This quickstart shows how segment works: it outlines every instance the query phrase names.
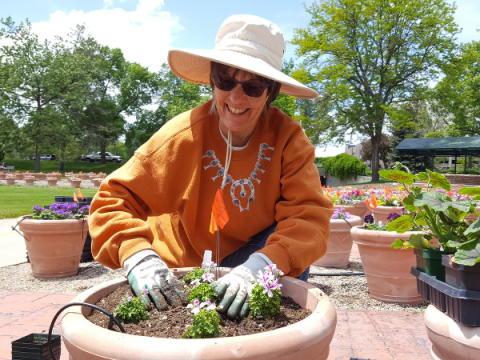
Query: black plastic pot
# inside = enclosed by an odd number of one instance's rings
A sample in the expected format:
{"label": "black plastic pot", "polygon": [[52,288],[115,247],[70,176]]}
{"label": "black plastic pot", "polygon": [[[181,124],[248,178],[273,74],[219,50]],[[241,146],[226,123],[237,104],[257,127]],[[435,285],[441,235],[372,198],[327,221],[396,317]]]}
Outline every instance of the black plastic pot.
{"label": "black plastic pot", "polygon": [[440,281],[435,277],[422,272],[413,266],[410,273],[417,278],[417,289],[419,293],[424,299],[429,301],[439,309],[444,312],[453,319],[466,326],[480,326],[480,291],[476,291],[459,289],[444,282]]}
{"label": "black plastic pot", "polygon": [[414,248],[413,251],[416,256],[416,268],[422,272],[425,272],[426,266],[426,260],[423,256],[423,249],[420,249]]}
{"label": "black plastic pot", "polygon": [[413,249],[415,250],[419,250],[423,252],[423,259],[419,259],[420,252],[418,251],[413,253],[417,254],[417,266],[420,261],[420,266],[419,270],[424,272],[429,275],[434,276],[441,281],[445,281],[445,268],[442,264],[442,255],[446,255],[453,254],[453,252],[448,252],[436,250],[424,249]]}
{"label": "black plastic pot", "polygon": [[471,290],[476,291],[480,291],[480,263],[478,263],[473,266],[466,266],[458,264],[450,264],[450,258],[447,254],[442,257],[442,263],[445,268],[445,282],[448,284],[460,289]]}
{"label": "black plastic pot", "polygon": [[48,347],[48,334],[41,334],[33,333],[12,342],[12,360],[28,359],[32,360],[56,360],[60,359],[61,353],[61,335],[52,335],[51,345],[52,343],[52,349],[55,359],[52,359]]}

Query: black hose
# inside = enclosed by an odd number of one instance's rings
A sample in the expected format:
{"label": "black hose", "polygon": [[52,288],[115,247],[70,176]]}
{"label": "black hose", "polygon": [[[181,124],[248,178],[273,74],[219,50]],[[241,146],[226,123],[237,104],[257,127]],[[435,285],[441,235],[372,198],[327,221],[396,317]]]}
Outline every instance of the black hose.
{"label": "black hose", "polygon": [[365,275],[365,273],[363,272],[352,272],[348,273],[310,273],[309,276],[344,276],[361,275]]}
{"label": "black hose", "polygon": [[108,327],[109,330],[113,328],[114,321],[116,324],[123,333],[127,333],[123,327],[115,316],[107,311],[95,305],[86,303],[77,302],[75,303],[70,303],[62,307],[55,315],[50,325],[48,336],[48,346],[50,354],[52,360],[60,360],[55,358],[52,350],[51,343],[51,337],[54,325],[57,318],[63,310],[71,306],[87,306],[102,312],[108,316],[109,316],[110,320]]}

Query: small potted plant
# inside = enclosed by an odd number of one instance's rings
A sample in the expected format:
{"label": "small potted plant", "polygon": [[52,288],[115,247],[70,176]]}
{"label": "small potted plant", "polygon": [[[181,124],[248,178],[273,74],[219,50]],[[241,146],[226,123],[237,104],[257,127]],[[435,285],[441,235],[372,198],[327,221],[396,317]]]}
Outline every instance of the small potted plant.
{"label": "small potted plant", "polygon": [[70,180],[71,185],[75,188],[79,188],[81,184],[82,180],[81,178],[77,177],[71,177]]}
{"label": "small potted plant", "polygon": [[6,178],[6,183],[10,185],[14,185],[14,184],[16,180],[16,175],[12,173],[7,173]]}
{"label": "small potted plant", "polygon": [[33,275],[37,277],[66,277],[74,275],[78,272],[79,265],[88,230],[88,225],[86,217],[89,211],[89,204],[79,208],[78,204],[60,203],[54,203],[47,209],[40,206],[32,207],[33,215],[29,215],[20,217],[18,223],[19,229],[23,232],[32,270]]}
{"label": "small potted plant", "polygon": [[42,172],[38,172],[40,173],[35,173],[35,175],[34,175],[37,181],[38,180],[45,180],[47,175],[48,174],[46,174]]}
{"label": "small potted plant", "polygon": [[402,202],[403,198],[407,195],[403,190],[396,188],[392,190],[386,186],[384,189],[380,189],[375,192],[371,196],[366,202],[367,206],[371,211],[376,221],[380,221],[385,224],[388,216],[393,213],[401,214],[403,206]]}
{"label": "small potted plant", "polygon": [[50,176],[50,174],[46,177],[48,186],[56,186],[58,181],[58,178],[55,176]]}
{"label": "small potted plant", "polygon": [[344,208],[349,214],[363,218],[365,215],[369,214],[369,210],[366,205],[365,200],[370,196],[369,193],[374,190],[358,190],[346,188],[342,191],[333,191],[329,192],[325,190],[324,191],[325,196],[330,199],[336,208]]}
{"label": "small potted plant", "polygon": [[33,185],[36,179],[36,177],[31,174],[25,174],[25,181],[26,185],[31,186]]}
{"label": "small potted plant", "polygon": [[343,208],[335,208],[334,212],[330,221],[330,235],[327,244],[327,252],[319,259],[312,264],[316,266],[328,267],[345,268],[348,266],[350,255],[353,244],[353,239],[350,233],[352,227],[362,225],[363,221],[361,217],[351,215]]}
{"label": "small potted plant", "polygon": [[101,183],[103,180],[103,178],[99,177],[97,178],[95,178],[91,179],[91,183],[92,182],[94,186],[99,187]]}

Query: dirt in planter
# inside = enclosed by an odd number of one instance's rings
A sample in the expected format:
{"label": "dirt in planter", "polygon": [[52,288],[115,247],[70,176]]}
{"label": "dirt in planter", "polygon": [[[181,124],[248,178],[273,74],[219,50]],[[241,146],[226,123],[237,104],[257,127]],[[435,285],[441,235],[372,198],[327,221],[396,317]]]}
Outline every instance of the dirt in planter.
{"label": "dirt in planter", "polygon": [[[267,320],[261,319],[254,319],[250,316],[244,319],[231,319],[227,318],[226,314],[220,314],[221,318],[221,325],[224,331],[220,333],[220,337],[229,337],[253,334],[273,330],[293,324],[307,317],[312,313],[310,310],[302,308],[289,297],[282,297],[279,314]],[[174,308],[172,307],[164,311],[157,311],[155,308],[149,311],[150,319],[142,321],[137,324],[122,324],[128,334],[164,338],[181,338],[187,327],[193,324],[193,314],[185,307],[180,307]],[[112,314],[121,299],[128,292],[132,292],[130,285],[126,284],[118,288],[106,297],[95,303]],[[95,310],[86,318],[96,325],[107,328],[109,323],[109,318],[104,314]],[[114,326],[114,331],[119,331],[116,326]]]}

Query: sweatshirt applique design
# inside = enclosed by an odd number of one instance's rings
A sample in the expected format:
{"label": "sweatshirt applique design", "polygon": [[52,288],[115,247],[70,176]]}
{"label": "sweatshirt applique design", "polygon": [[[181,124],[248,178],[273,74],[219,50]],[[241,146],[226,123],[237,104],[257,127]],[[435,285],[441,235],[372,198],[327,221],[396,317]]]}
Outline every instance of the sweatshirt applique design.
{"label": "sweatshirt applique design", "polygon": [[[265,170],[262,168],[261,161],[264,160],[270,161],[272,159],[264,155],[263,151],[268,150],[274,151],[275,147],[270,147],[265,143],[261,143],[256,163],[253,170],[248,178],[236,180],[233,179],[229,173],[227,176],[226,185],[231,184],[230,193],[233,204],[239,208],[241,212],[249,209],[250,204],[255,200],[255,190],[253,180],[255,180],[260,185],[261,181],[258,177],[257,172],[265,173]],[[214,177],[211,178],[215,182],[218,178],[223,179],[224,168],[216,156],[214,150],[208,150],[201,158],[213,158],[209,165],[203,167],[205,169],[218,167],[219,169]],[[240,189],[239,194],[241,198],[247,197],[247,192],[246,187],[250,190],[250,194],[246,203],[246,207],[242,207],[242,201],[236,197],[235,193],[236,189]]]}

